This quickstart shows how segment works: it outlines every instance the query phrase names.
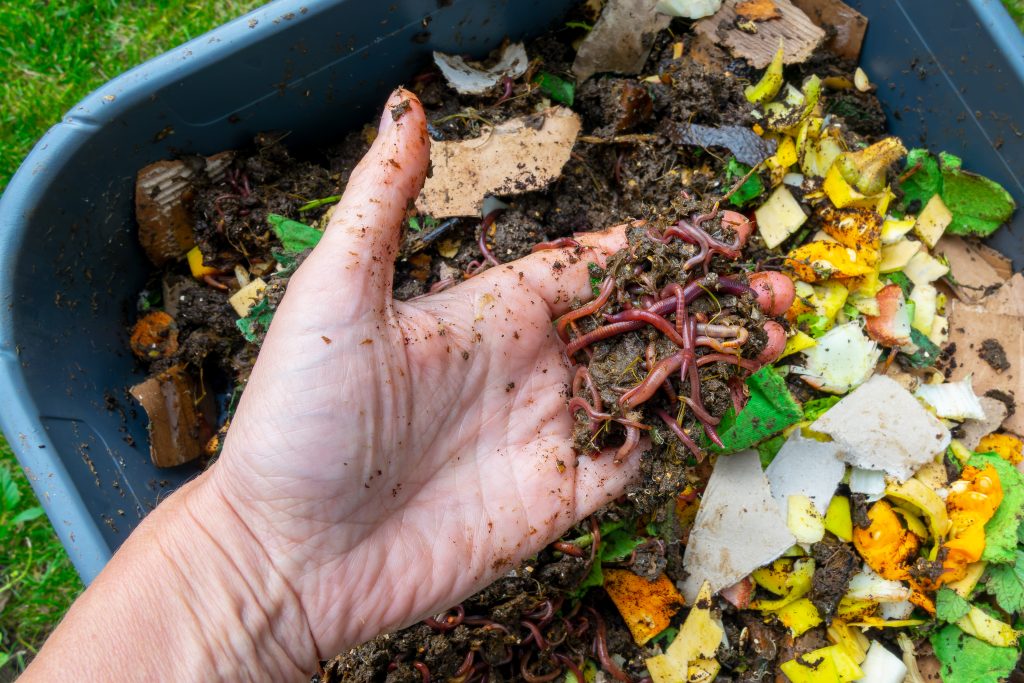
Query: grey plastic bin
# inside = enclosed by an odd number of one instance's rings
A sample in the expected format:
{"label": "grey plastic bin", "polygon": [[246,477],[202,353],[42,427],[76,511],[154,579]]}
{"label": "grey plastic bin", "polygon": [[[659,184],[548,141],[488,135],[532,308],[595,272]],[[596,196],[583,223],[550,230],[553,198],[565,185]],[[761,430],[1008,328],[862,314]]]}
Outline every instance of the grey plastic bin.
{"label": "grey plastic bin", "polygon": [[[141,378],[125,346],[125,329],[149,267],[136,242],[132,213],[134,173],[145,164],[186,152],[207,154],[247,143],[261,130],[291,130],[295,144],[325,139],[372,119],[391,88],[426,64],[431,50],[482,54],[502,40],[540,32],[561,16],[572,0],[398,0],[392,2],[279,0],[120,76],[82,101],[38,143],[0,199],[0,423],[84,581],[90,582],[141,518],[196,469],[157,470],[148,463],[145,416],[126,399],[124,388]],[[1024,42],[997,1],[948,2],[868,0],[851,2],[871,19],[862,62],[880,88],[895,134],[964,156],[966,166],[1001,181],[1018,199],[1024,198]],[[1001,231],[995,245],[1024,266],[1023,219],[1019,214],[1012,229]]]}

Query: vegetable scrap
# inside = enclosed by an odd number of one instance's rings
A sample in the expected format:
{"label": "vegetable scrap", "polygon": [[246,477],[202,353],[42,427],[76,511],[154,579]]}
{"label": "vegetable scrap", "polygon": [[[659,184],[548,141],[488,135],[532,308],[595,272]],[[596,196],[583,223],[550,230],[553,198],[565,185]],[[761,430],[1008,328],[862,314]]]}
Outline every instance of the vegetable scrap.
{"label": "vegetable scrap", "polygon": [[[410,214],[396,264],[395,297],[404,301],[444,289],[536,249],[568,248],[567,258],[586,258],[575,235],[626,222],[628,246],[591,271],[592,292],[552,324],[571,367],[567,402],[578,457],[619,459],[644,442],[636,485],[534,556],[442,613],[326,660],[317,680],[679,682],[786,680],[802,683],[999,681],[1021,676],[1019,630],[1024,622],[1024,453],[1022,279],[1004,257],[977,240],[1009,220],[1017,204],[1003,188],[957,157],[888,135],[872,75],[856,63],[868,20],[838,0],[615,0],[579,3],[559,27],[527,43],[505,43],[479,62],[440,53],[411,81],[428,114],[433,172]],[[139,172],[136,200],[140,242],[155,267],[126,340],[149,378],[130,389],[150,418],[150,459],[160,467],[213,460],[290,277],[317,244],[354,167],[377,133],[372,123],[311,154],[289,151],[280,133],[259,135],[251,148],[155,164]]]}

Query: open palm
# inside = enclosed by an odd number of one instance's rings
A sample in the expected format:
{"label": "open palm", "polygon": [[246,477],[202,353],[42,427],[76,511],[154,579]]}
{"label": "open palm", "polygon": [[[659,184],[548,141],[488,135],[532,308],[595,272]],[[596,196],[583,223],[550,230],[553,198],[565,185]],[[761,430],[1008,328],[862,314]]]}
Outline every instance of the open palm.
{"label": "open palm", "polygon": [[572,420],[566,408],[569,368],[550,319],[590,292],[585,260],[599,259],[625,243],[621,229],[591,237],[593,249],[545,251],[489,270],[449,290],[404,303],[392,299],[393,264],[407,204],[419,193],[430,157],[423,110],[413,94],[400,90],[390,99],[377,141],[354,173],[323,240],[290,281],[237,412],[221,459],[210,473],[299,599],[322,656],[445,608],[474,592],[621,492],[636,469],[636,455],[616,466],[610,456],[577,458],[571,446]]}

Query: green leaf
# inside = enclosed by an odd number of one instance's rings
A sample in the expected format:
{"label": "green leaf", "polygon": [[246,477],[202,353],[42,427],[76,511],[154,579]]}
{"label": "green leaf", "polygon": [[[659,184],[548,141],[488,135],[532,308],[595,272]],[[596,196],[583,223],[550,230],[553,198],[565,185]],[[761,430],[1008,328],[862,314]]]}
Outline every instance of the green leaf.
{"label": "green leaf", "polygon": [[[758,174],[752,174],[739,188],[732,196],[730,200],[736,206],[743,207],[765,192],[764,184]],[[736,182],[750,171],[751,167],[737,161],[734,157],[730,157],[726,166],[726,185],[730,188]]]}
{"label": "green leaf", "polygon": [[547,72],[541,72],[533,81],[539,85],[542,92],[546,94],[551,100],[561,103],[567,106],[572,106],[574,101],[575,89],[575,84],[551,73]]}
{"label": "green leaf", "polygon": [[1016,563],[1017,557],[1018,533],[1024,509],[1024,478],[1015,467],[994,453],[974,454],[968,461],[968,465],[981,468],[990,463],[996,470],[1003,492],[1003,499],[992,518],[985,525],[985,547],[982,553],[981,560],[993,563],[1005,564]]}
{"label": "green leaf", "polygon": [[830,327],[831,321],[826,317],[813,312],[807,312],[797,316],[796,322],[799,327],[815,338],[821,337]]}
{"label": "green leaf", "polygon": [[13,511],[18,504],[21,498],[21,494],[9,468],[5,466],[0,469],[0,505],[2,510]]}
{"label": "green leaf", "polygon": [[24,510],[14,516],[11,521],[11,525],[17,525],[34,520],[44,515],[44,511],[42,507],[38,506],[34,506]]}
{"label": "green leaf", "polygon": [[804,415],[805,420],[812,422],[826,412],[837,403],[841,400],[841,396],[828,396],[823,398],[812,399],[806,402],[803,407]]}
{"label": "green leaf", "polygon": [[909,298],[914,285],[907,276],[901,271],[894,271],[883,276],[891,283],[898,285],[901,289],[905,298]]}
{"label": "green leaf", "polygon": [[674,641],[679,632],[678,628],[669,626],[652,638],[650,642],[659,644],[666,646]]}
{"label": "green leaf", "polygon": [[936,616],[939,620],[952,623],[967,615],[971,608],[971,606],[966,600],[953,590],[947,587],[941,587],[936,595]]}
{"label": "green leaf", "polygon": [[779,434],[755,446],[758,452],[761,465],[763,469],[767,468],[774,459],[785,443],[787,439],[783,434]]}
{"label": "green leaf", "polygon": [[911,366],[917,368],[931,367],[936,363],[941,353],[941,349],[936,345],[925,335],[916,328],[911,328],[911,342],[918,348],[912,353],[903,353]]}
{"label": "green leaf", "polygon": [[311,201],[298,208],[299,213],[306,212],[325,205],[335,203],[341,200],[341,195],[334,195],[317,199]]}
{"label": "green leaf", "polygon": [[1015,647],[996,647],[978,639],[968,635],[955,625],[949,624],[932,635],[930,640],[936,655],[941,664],[941,677],[943,683],[996,683],[1005,679],[1013,669],[1019,656]]}
{"label": "green leaf", "polygon": [[267,219],[286,252],[299,253],[316,245],[324,234],[312,227],[276,214],[268,214]]}
{"label": "green leaf", "polygon": [[1009,192],[998,183],[985,177],[956,168],[943,168],[942,172],[943,180],[942,199],[953,215],[953,219],[947,229],[950,234],[984,237],[988,236],[1009,219],[1017,206]]}
{"label": "green leaf", "polygon": [[725,448],[720,450],[716,445],[713,449],[722,452],[733,452],[750,447],[782,431],[803,418],[803,413],[799,403],[793,398],[786,385],[785,380],[770,367],[763,367],[747,379],[746,384],[750,393],[750,397],[745,407],[737,416],[731,407],[723,417],[717,431]]}
{"label": "green leaf", "polygon": [[236,320],[236,325],[246,340],[251,343],[260,343],[265,335],[273,317],[274,311],[270,309],[268,299],[264,298],[252,307],[248,316]]}
{"label": "green leaf", "polygon": [[569,21],[564,24],[568,28],[577,28],[582,29],[588,31],[592,30],[593,26],[592,25],[582,21]]}
{"label": "green leaf", "polygon": [[989,564],[986,568],[985,574],[983,578],[986,592],[994,597],[998,605],[1009,614],[1020,613],[1024,608],[1024,552],[1019,547],[1016,552],[1016,561],[1014,565],[1002,564]]}
{"label": "green leaf", "polygon": [[291,272],[297,265],[298,261],[296,253],[274,248],[271,252],[274,259],[281,265],[285,272]]}
{"label": "green leaf", "polygon": [[415,232],[422,232],[423,227],[418,216],[410,216],[408,222],[409,228]]}
{"label": "green leaf", "polygon": [[942,175],[940,171],[938,161],[925,149],[911,149],[907,156],[904,173],[915,167],[919,167],[899,185],[904,195],[903,203],[905,207],[915,201],[920,202],[919,212],[932,196],[940,192],[942,188]]}
{"label": "green leaf", "polygon": [[603,574],[602,565],[600,561],[595,561],[592,565],[588,574],[578,586],[573,593],[574,597],[579,597],[586,593],[589,588],[602,586],[604,581]]}
{"label": "green leaf", "polygon": [[623,529],[619,529],[612,533],[607,537],[602,539],[601,558],[602,562],[611,562],[622,561],[630,557],[634,549],[643,543],[644,539],[636,536]]}

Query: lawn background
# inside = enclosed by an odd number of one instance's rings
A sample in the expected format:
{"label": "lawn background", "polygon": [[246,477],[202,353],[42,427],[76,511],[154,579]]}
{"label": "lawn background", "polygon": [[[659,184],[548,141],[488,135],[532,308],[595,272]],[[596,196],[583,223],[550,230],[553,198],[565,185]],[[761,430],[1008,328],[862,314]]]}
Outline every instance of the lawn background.
{"label": "lawn background", "polygon": [[[147,1],[89,0],[0,0],[0,123],[0,192],[4,189],[25,155],[38,138],[85,95],[125,70],[197,36],[262,4],[264,0],[155,0]],[[0,682],[15,678],[83,588],[45,515],[40,514],[37,501],[7,444],[0,435]]]}
{"label": "lawn background", "polygon": [[[83,96],[125,70],[263,4],[260,0],[220,0],[213,2],[190,0],[117,1],[113,0],[0,0],[0,163],[0,192],[4,189],[15,170],[36,140]],[[39,514],[38,503],[7,444],[0,435],[0,681],[10,680],[20,672],[81,590],[81,584],[46,517]],[[1003,0],[1015,21],[1024,30],[1024,0]]]}

